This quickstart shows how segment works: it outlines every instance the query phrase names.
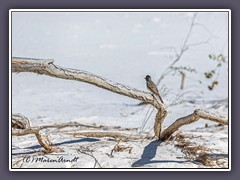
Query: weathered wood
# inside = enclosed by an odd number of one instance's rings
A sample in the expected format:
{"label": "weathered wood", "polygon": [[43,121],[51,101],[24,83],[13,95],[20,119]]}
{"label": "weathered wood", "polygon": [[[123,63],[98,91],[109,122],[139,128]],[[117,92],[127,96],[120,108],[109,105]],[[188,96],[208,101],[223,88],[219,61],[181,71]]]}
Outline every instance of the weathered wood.
{"label": "weathered wood", "polygon": [[15,129],[25,129],[30,128],[30,121],[25,116],[18,114],[13,114],[12,117],[12,122],[11,127]]}
{"label": "weathered wood", "polygon": [[[74,137],[99,137],[97,138],[108,137],[117,138],[127,140],[139,140],[143,138],[141,137],[137,135],[133,135],[124,133],[112,132],[80,132],[78,133],[70,133],[68,134],[73,134]],[[147,137],[143,137],[146,139],[152,139],[152,137],[150,136],[145,136]]]}
{"label": "weathered wood", "polygon": [[217,114],[211,113],[207,111],[199,109],[198,109],[194,111],[194,114],[200,118],[213,121],[224,125],[228,125],[228,119],[225,117],[221,116]]}
{"label": "weathered wood", "polygon": [[[12,72],[31,72],[64,79],[70,80],[74,80],[88,83],[110,91],[116,93],[133,98],[152,105],[157,109],[157,113],[155,118],[154,129],[155,138],[159,139],[164,140],[171,136],[171,135],[182,126],[195,122],[201,118],[223,124],[227,125],[228,123],[227,118],[214,114],[208,112],[203,110],[195,110],[193,114],[178,119],[166,129],[162,131],[163,122],[167,115],[168,114],[166,106],[162,103],[158,96],[118,83],[112,81],[107,79],[85,71],[73,69],[65,68],[55,65],[53,60],[49,59],[42,59],[24,58],[12,57]],[[43,126],[36,129],[32,128],[28,128],[23,130],[12,131],[12,135],[17,135],[17,136],[29,134],[34,133],[39,130],[47,128]],[[75,124],[66,124],[61,126],[61,128],[68,127],[76,126]],[[53,126],[48,126],[48,128],[53,128],[57,126],[55,125]]]}
{"label": "weathered wood", "polygon": [[[162,132],[162,123],[161,121],[167,116],[166,112],[158,112],[156,116],[157,121],[154,123],[159,123],[154,127],[159,127],[160,125],[160,129],[154,129],[155,135],[158,138],[163,141],[167,139],[176,131],[182,126],[185,125],[198,121],[201,118],[212,121],[220,123],[226,125],[228,124],[228,120],[225,118],[216,114],[210,113],[206,111],[198,109],[194,111],[194,113],[189,115],[185,117],[180,118],[170,125],[167,129]],[[12,135],[15,136],[22,136],[30,134],[34,134],[36,137],[40,145],[44,148],[46,152],[58,152],[59,150],[55,148],[50,144],[43,140],[42,135],[41,137],[40,131],[44,129],[51,129],[49,128],[61,129],[69,127],[76,127],[81,126],[89,128],[101,128],[101,126],[97,127],[95,126],[85,125],[74,122],[59,124],[51,125],[47,125],[35,127],[31,127],[24,129],[12,129]],[[90,137],[96,137],[100,138],[103,137],[107,137],[118,138],[126,140],[138,140],[142,139],[141,137],[137,135],[115,132],[102,132],[104,131],[98,132],[94,131],[92,132],[86,132],[70,133],[66,133],[72,135],[75,137],[83,137],[81,136]],[[146,135],[145,139],[151,139],[151,136]],[[21,117],[25,117],[23,116],[21,115]]]}
{"label": "weathered wood", "polygon": [[220,116],[217,114],[211,113],[204,110],[198,109],[194,111],[194,113],[184,117],[182,117],[178,119],[173,123],[166,129],[164,131],[161,135],[160,139],[164,141],[165,140],[169,138],[174,132],[178,130],[181,126],[190,124],[197,121],[202,118],[203,119],[213,121],[224,125],[228,125],[228,119],[222,116]]}
{"label": "weathered wood", "polygon": [[31,72],[39,74],[46,75],[54,77],[59,78],[70,80],[74,80],[88,83],[122,95],[142,101],[147,102],[151,104],[157,108],[165,106],[159,101],[159,99],[154,99],[151,93],[146,92],[118,83],[112,81],[94,74],[90,73],[86,71],[79,70],[67,68],[64,68],[54,64],[54,60],[40,59],[23,58],[13,57],[12,60],[12,72]]}
{"label": "weathered wood", "polygon": [[71,122],[69,123],[56,124],[50,125],[46,125],[35,127],[30,127],[26,129],[16,129],[18,130],[14,129],[12,131],[12,135],[17,136],[23,136],[29,134],[33,134],[37,131],[40,131],[44,129],[52,129],[50,128],[59,129],[57,130],[70,127],[79,127],[96,128],[98,128],[93,126],[81,124],[76,122]]}
{"label": "weathered wood", "polygon": [[[88,83],[110,91],[116,93],[148,103],[152,104],[159,112],[167,112],[166,107],[157,96],[151,94],[122,84],[114,82],[105,78],[96,75],[85,71],[73,69],[65,68],[58,66],[54,64],[54,60],[46,59],[38,59],[26,58],[12,57],[12,72],[31,72],[39,74],[44,75],[70,80],[74,80]],[[156,121],[161,122],[161,123],[154,123],[159,126],[153,128],[155,129],[161,129],[162,124],[164,117],[162,120],[158,119],[164,116],[162,115],[156,117]],[[159,134],[155,134],[156,137],[160,138]],[[157,132],[161,132],[160,130]]]}

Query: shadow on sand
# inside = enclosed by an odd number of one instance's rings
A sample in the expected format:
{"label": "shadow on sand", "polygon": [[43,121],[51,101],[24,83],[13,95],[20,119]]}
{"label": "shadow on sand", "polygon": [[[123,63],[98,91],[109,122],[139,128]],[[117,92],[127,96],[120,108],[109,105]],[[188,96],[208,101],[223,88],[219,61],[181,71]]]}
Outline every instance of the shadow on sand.
{"label": "shadow on sand", "polygon": [[[53,146],[57,146],[65,144],[71,144],[85,142],[95,142],[100,140],[93,138],[79,138],[81,139],[71,140],[65,141],[53,144],[55,145]],[[38,149],[42,147],[43,146],[37,145],[33,145],[35,146],[31,146],[23,148],[24,149]],[[32,154],[36,152],[37,151],[33,151],[29,152],[25,152],[17,153],[12,153],[12,155],[17,155],[28,154]],[[14,151],[16,149],[15,147]]]}
{"label": "shadow on sand", "polygon": [[[140,159],[136,161],[132,164],[132,167],[139,167],[143,166],[147,164],[158,163],[179,163],[190,162],[188,161],[184,161],[168,160],[152,160],[156,155],[157,150],[158,146],[163,142],[161,141],[155,140],[151,142],[144,148],[143,154],[141,155],[141,159]],[[160,151],[159,153],[161,153]]]}

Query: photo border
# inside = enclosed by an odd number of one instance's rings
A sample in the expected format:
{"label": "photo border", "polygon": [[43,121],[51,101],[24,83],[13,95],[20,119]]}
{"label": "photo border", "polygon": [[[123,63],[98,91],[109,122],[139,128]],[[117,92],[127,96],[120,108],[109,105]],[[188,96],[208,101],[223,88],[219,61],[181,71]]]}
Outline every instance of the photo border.
{"label": "photo border", "polygon": [[[231,60],[231,9],[10,9],[9,12],[9,52],[10,50],[9,57],[9,78],[9,94],[9,111],[10,109],[9,116],[9,156],[9,170],[12,171],[184,171],[231,171],[231,118]],[[228,119],[230,119],[228,127],[228,168],[211,168],[213,169],[205,168],[103,168],[99,169],[91,168],[36,168],[12,168],[12,137],[10,132],[12,131],[11,127],[12,109],[12,74],[11,70],[12,50],[12,12],[228,12],[228,69],[229,67],[228,76],[228,105],[229,105],[228,110]]]}

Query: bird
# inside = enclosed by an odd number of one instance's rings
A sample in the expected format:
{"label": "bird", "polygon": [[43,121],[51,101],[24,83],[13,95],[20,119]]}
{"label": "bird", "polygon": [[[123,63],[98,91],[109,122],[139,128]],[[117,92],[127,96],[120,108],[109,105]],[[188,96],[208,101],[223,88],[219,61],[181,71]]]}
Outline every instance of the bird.
{"label": "bird", "polygon": [[146,84],[148,89],[149,90],[154,94],[158,96],[162,103],[164,103],[160,95],[156,85],[155,84],[151,79],[151,78],[148,74],[144,79],[146,80]]}

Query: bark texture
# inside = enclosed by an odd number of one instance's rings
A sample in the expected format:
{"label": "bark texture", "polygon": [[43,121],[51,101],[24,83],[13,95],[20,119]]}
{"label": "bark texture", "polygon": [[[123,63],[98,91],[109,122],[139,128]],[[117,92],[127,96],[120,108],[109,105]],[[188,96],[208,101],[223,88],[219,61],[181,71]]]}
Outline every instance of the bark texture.
{"label": "bark texture", "polygon": [[[126,96],[153,105],[157,109],[157,113],[155,118],[154,129],[154,133],[156,138],[160,140],[165,140],[169,138],[174,132],[178,130],[181,126],[189,124],[199,120],[200,118],[216,122],[221,124],[228,125],[228,119],[222,116],[205,111],[200,109],[196,110],[191,114],[187,116],[179,118],[165,130],[162,129],[164,120],[168,114],[166,106],[161,101],[158,96],[118,83],[112,81],[94,74],[85,71],[73,69],[65,68],[55,65],[53,60],[49,59],[40,59],[26,58],[12,57],[12,71],[17,73],[22,72],[32,72],[34,73],[63,79],[79,81],[91,84],[118,94]],[[11,135],[20,136],[34,133],[38,139],[42,146],[46,146],[41,141],[39,133],[40,129],[51,128],[63,128],[73,126],[79,126],[76,124],[67,123],[61,125],[43,126],[36,128],[30,128],[30,125],[23,125],[25,124],[20,122],[18,130],[13,130]],[[16,116],[12,116],[12,122],[16,122]],[[110,134],[106,133],[102,133],[101,136],[110,136]]]}

